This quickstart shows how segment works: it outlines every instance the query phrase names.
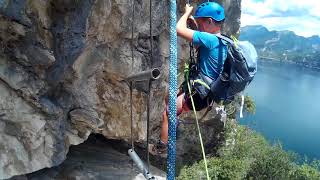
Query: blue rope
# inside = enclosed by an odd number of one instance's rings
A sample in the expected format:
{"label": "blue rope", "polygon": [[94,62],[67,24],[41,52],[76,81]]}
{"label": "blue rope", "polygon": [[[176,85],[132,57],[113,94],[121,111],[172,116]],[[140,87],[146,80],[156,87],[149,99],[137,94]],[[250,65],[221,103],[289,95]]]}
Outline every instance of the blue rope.
{"label": "blue rope", "polygon": [[177,44],[176,21],[176,11],[177,9],[176,4],[176,0],[170,0],[170,54],[169,77],[169,131],[168,148],[167,171],[167,179],[170,180],[174,180],[175,178],[176,148],[176,123],[177,109],[176,105],[177,89]]}

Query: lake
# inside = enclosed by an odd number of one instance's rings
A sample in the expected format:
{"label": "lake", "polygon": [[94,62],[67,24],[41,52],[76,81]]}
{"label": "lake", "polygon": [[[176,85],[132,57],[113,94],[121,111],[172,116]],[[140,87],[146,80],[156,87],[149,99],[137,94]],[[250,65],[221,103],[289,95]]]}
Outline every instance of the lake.
{"label": "lake", "polygon": [[241,124],[245,124],[264,135],[270,142],[274,142],[280,140],[286,150],[291,150],[302,155],[306,155],[310,158],[315,158],[320,159],[320,72],[312,69],[302,67],[292,64],[286,64],[278,62],[266,61],[259,61],[258,71],[255,78],[244,93],[252,96],[256,104],[256,115],[246,115],[243,119],[239,119]]}

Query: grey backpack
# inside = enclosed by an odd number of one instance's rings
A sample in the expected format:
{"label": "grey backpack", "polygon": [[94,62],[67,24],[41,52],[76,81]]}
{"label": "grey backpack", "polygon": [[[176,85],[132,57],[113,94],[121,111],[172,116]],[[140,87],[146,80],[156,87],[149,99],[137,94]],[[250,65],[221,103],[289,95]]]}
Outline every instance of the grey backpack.
{"label": "grey backpack", "polygon": [[216,102],[222,101],[228,102],[232,101],[236,95],[243,91],[246,87],[253,79],[257,71],[257,53],[255,49],[252,44],[246,41],[239,41],[236,43],[228,37],[223,35],[215,35],[219,38],[228,42],[228,47],[227,58],[224,64],[222,73],[220,75],[217,80],[210,85],[210,97]]}

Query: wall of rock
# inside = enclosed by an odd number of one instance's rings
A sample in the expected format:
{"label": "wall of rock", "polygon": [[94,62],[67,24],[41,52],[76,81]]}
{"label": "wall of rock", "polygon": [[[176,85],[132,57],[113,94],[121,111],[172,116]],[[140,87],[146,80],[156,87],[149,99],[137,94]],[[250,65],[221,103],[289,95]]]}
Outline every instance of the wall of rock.
{"label": "wall of rock", "polygon": [[[167,86],[168,68],[168,48],[169,38],[168,24],[169,16],[168,11],[169,1],[153,1],[152,7],[153,15],[153,47],[154,57],[150,60],[149,9],[149,1],[135,0],[134,36],[131,38],[132,8],[132,1],[126,0],[0,0],[0,179],[33,172],[43,168],[55,166],[63,162],[70,146],[82,143],[92,133],[102,134],[109,139],[119,139],[128,140],[130,136],[130,117],[129,88],[123,80],[128,75],[155,67],[161,68],[162,72],[162,78],[152,84],[151,123],[151,130],[159,129],[164,102],[165,90]],[[146,139],[146,109],[145,96],[142,92],[133,91],[134,120],[135,119],[133,136],[138,142]],[[225,0],[223,3],[227,12],[225,31],[229,34],[236,34],[240,24],[240,0]],[[188,44],[180,38],[179,43],[179,61],[187,59]],[[178,1],[180,14],[183,10],[185,1]],[[131,57],[131,45],[133,41],[134,61]],[[151,134],[156,139],[159,134]]]}

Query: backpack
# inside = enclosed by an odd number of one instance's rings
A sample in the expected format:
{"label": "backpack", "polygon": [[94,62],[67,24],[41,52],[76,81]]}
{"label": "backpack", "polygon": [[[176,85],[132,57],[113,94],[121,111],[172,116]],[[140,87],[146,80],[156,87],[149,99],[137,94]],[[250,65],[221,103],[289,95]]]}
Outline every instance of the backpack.
{"label": "backpack", "polygon": [[236,95],[243,91],[247,86],[253,79],[257,71],[257,53],[253,45],[246,41],[239,41],[235,42],[228,37],[223,35],[215,35],[219,38],[226,41],[228,44],[227,60],[226,58],[223,68],[224,67],[222,72],[217,79],[217,80],[210,84],[210,90],[209,95],[213,101],[218,102],[222,100],[227,103],[232,101]]}

